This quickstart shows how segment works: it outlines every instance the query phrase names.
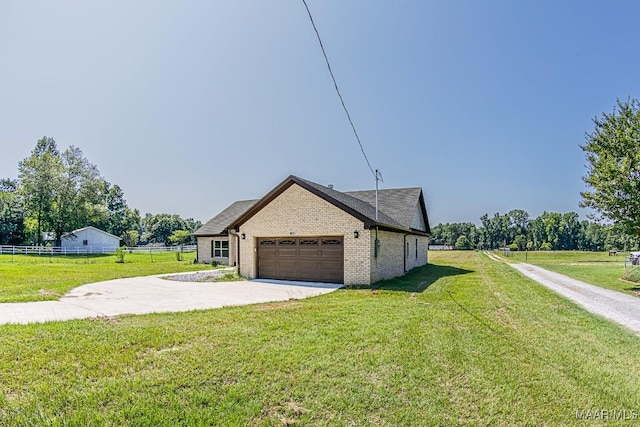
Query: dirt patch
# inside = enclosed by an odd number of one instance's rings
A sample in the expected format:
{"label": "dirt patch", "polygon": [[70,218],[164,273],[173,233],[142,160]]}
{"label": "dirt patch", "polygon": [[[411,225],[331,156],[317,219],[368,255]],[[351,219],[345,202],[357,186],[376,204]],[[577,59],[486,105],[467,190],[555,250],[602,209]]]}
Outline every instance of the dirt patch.
{"label": "dirt patch", "polygon": [[100,317],[95,317],[90,320],[101,322],[103,322],[109,324],[116,324],[120,323],[119,317],[117,316],[98,316]]}
{"label": "dirt patch", "polygon": [[58,293],[53,291],[41,289],[38,291],[38,295],[43,296],[58,296]]}
{"label": "dirt patch", "polygon": [[170,352],[175,352],[181,350],[181,348],[177,346],[173,346],[168,348],[163,348],[156,351],[156,353],[160,354]]}
{"label": "dirt patch", "polygon": [[274,310],[283,309],[294,309],[301,308],[302,304],[298,302],[280,302],[282,303],[277,303],[265,304],[257,306],[257,310],[260,311]]}
{"label": "dirt patch", "polygon": [[309,412],[309,410],[299,405],[294,402],[288,402],[287,405],[288,409],[290,409],[296,415],[302,415]]}

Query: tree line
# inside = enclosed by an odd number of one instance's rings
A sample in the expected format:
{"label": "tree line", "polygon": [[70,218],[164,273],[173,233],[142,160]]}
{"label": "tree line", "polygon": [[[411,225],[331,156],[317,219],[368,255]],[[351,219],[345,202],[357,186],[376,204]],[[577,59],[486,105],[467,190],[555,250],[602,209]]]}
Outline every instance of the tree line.
{"label": "tree line", "polygon": [[100,174],[98,168],[87,160],[79,148],[72,146],[60,153],[54,139],[46,136],[39,140],[30,155],[18,164],[18,180],[0,179],[0,244],[20,245],[25,244],[43,245],[46,236],[52,236],[55,245],[60,246],[63,234],[90,225],[120,237],[127,246],[150,243],[185,244],[193,242],[192,232],[202,225],[200,221],[165,213],[141,216],[138,209],[132,209],[127,205],[122,188],[106,181]]}
{"label": "tree line", "polygon": [[431,245],[445,245],[460,249],[493,249],[507,247],[513,250],[574,250],[597,251],[616,249],[623,251],[639,250],[640,246],[640,237],[628,234],[621,227],[580,219],[576,212],[560,213],[546,211],[533,220],[528,212],[516,208],[505,214],[495,213],[491,218],[487,213],[480,217],[480,227],[473,223],[451,223],[439,224],[432,228]]}

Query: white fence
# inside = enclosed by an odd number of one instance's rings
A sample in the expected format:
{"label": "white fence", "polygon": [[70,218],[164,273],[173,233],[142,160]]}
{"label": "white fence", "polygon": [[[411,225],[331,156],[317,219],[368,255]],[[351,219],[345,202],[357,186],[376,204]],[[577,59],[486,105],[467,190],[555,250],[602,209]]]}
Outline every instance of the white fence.
{"label": "white fence", "polygon": [[[5,254],[57,255],[103,254],[113,254],[117,248],[113,247],[104,247],[98,248],[94,247],[90,247],[86,249],[82,248],[68,248],[48,246],[0,246],[0,255]],[[184,245],[180,246],[143,246],[127,247],[126,250],[133,253],[147,253],[170,252],[187,252],[196,251],[196,245]]]}

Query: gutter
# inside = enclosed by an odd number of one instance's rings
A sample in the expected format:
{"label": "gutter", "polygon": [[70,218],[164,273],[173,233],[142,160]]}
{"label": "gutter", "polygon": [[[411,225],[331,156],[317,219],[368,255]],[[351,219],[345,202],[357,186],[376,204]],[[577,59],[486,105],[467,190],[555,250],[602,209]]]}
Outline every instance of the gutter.
{"label": "gutter", "polygon": [[409,233],[403,235],[403,254],[404,252],[403,261],[403,268],[404,274],[408,273],[407,272],[407,262],[408,254],[406,237],[411,234]]}
{"label": "gutter", "polygon": [[429,237],[430,233],[424,231],[401,227],[388,225],[386,224],[372,222],[374,223],[365,223],[365,229],[380,229],[393,232],[412,234],[420,235]]}

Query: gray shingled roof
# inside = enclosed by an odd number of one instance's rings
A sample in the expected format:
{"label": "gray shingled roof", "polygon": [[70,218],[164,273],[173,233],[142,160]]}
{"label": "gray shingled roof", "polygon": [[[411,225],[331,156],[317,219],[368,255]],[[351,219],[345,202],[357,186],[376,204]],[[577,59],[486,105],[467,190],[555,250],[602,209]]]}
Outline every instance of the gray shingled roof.
{"label": "gray shingled roof", "polygon": [[[412,222],[418,205],[421,192],[421,187],[409,188],[387,189],[378,190],[378,201],[379,211],[384,213],[400,224],[404,228],[411,228]],[[350,191],[344,193],[366,202],[375,208],[375,190],[366,190],[364,191]]]}
{"label": "gray shingled roof", "polygon": [[[375,222],[375,190],[354,192],[342,192],[298,177],[294,177],[330,197],[365,216]],[[401,222],[398,217],[392,217],[392,211],[385,211],[382,207],[379,197],[379,203],[378,222],[394,227],[409,228],[415,209],[417,198],[414,201],[411,216],[408,223]],[[372,193],[373,204],[368,200],[369,193]],[[393,199],[391,196],[387,199]],[[390,192],[394,190],[387,190]]]}
{"label": "gray shingled roof", "polygon": [[231,223],[232,223],[237,219],[259,200],[245,200],[243,201],[236,201],[224,210],[214,217],[193,233],[194,236],[206,236],[223,235],[227,234],[227,229]]}
{"label": "gray shingled roof", "polygon": [[[247,203],[239,207],[231,206],[210,221],[194,233],[194,235],[208,236],[216,234],[227,234],[227,228],[239,226],[254,215],[273,199],[295,183],[363,221],[366,227],[385,227],[391,230],[422,232],[429,234],[430,230],[421,188],[384,189],[378,191],[378,217],[376,221],[375,196],[375,190],[344,192],[339,191],[296,176],[291,175],[282,182],[261,199],[235,203]],[[411,227],[417,207],[423,212],[426,230],[416,230]],[[231,215],[226,211],[232,211]]]}

